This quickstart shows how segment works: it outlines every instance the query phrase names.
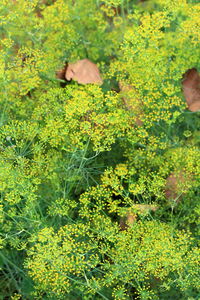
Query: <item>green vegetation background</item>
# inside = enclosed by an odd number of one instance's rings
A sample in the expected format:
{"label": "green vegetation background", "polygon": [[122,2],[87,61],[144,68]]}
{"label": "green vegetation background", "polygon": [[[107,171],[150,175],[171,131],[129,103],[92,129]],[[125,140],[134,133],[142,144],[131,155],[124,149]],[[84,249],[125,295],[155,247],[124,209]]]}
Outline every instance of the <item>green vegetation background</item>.
{"label": "green vegetation background", "polygon": [[[0,299],[88,299],[167,299],[188,300],[199,299],[200,282],[199,265],[199,205],[200,154],[199,113],[187,110],[181,87],[182,77],[186,70],[194,67],[200,70],[200,1],[172,0],[152,0],[148,1],[116,0],[99,1],[91,0],[31,0],[1,0],[0,9],[0,179],[1,202],[0,207],[1,236],[0,241]],[[87,57],[99,66],[104,82],[103,86],[91,85],[79,85],[75,82],[63,82],[55,77],[55,72],[63,67],[64,63],[76,61]],[[165,192],[167,179],[171,174],[182,178],[175,194],[168,197]],[[132,88],[120,92],[119,84]]]}

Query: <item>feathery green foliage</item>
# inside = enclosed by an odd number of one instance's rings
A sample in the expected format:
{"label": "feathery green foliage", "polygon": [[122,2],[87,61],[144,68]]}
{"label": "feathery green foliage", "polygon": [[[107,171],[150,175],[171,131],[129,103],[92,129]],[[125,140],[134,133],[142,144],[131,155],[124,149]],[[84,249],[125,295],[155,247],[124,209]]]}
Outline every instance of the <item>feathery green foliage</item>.
{"label": "feathery green foliage", "polygon": [[[85,299],[120,299],[180,299],[187,300],[198,299],[200,288],[199,260],[200,168],[200,125],[199,112],[188,112],[182,90],[182,76],[188,69],[195,68],[200,71],[200,1],[172,0],[151,0],[147,1],[119,0],[106,1],[88,0],[32,0],[1,0],[0,7],[0,190],[1,195],[0,206],[0,299]],[[83,85],[58,79],[55,73],[67,62],[74,62],[85,57],[99,65],[104,83],[100,86],[93,84]],[[175,191],[166,191],[173,177],[180,179],[172,187]]]}

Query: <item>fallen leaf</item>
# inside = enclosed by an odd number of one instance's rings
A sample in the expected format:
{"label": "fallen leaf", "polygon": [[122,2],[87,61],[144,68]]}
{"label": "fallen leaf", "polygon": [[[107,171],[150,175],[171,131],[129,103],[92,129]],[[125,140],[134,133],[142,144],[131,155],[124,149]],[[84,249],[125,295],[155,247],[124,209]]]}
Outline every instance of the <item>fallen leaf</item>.
{"label": "fallen leaf", "polygon": [[167,199],[176,199],[178,196],[178,192],[177,190],[178,186],[177,188],[178,181],[183,181],[182,176],[183,175],[180,175],[178,176],[173,173],[169,175],[166,181],[165,191],[165,195]]}
{"label": "fallen leaf", "polygon": [[141,212],[141,213],[145,213],[150,211],[154,211],[155,212],[158,208],[158,206],[149,204],[135,204],[133,207],[137,210]]}
{"label": "fallen leaf", "polygon": [[198,69],[193,68],[191,69],[190,69],[185,73],[183,77],[184,77],[182,82],[183,92],[185,98],[188,106],[188,109],[193,112],[195,112],[199,110],[200,108],[200,76],[197,70]]}
{"label": "fallen leaf", "polygon": [[137,213],[136,211],[138,211],[138,213],[145,214],[151,211],[153,211],[155,212],[159,207],[155,205],[141,204],[135,204],[133,207],[133,209],[137,210],[134,212],[128,211],[125,217],[120,219],[120,226],[121,230],[125,230],[128,226],[133,225],[137,218]]}
{"label": "fallen leaf", "polygon": [[136,220],[137,219],[137,215],[132,213],[127,213],[126,217],[122,218],[120,218],[120,229],[122,230],[126,230],[128,226],[133,225],[133,224]]}
{"label": "fallen leaf", "polygon": [[80,84],[89,84],[91,83],[96,84],[100,84],[100,86],[103,82],[101,78],[100,73],[98,67],[94,63],[87,59],[83,59],[81,60],[80,60],[75,63],[69,63],[67,68],[66,71],[65,76],[66,80],[70,81],[72,79],[76,81]]}
{"label": "fallen leaf", "polygon": [[131,225],[136,221],[137,215],[135,214],[128,214],[127,218],[127,222],[130,226]]}
{"label": "fallen leaf", "polygon": [[65,78],[65,74],[68,66],[67,62],[64,67],[62,68],[64,69],[59,70],[56,72],[56,76],[57,78],[63,80],[67,80]]}
{"label": "fallen leaf", "polygon": [[196,100],[198,101],[194,101],[189,107],[189,110],[193,112],[199,111],[200,109],[200,100]]}
{"label": "fallen leaf", "polygon": [[[187,175],[187,176],[182,172],[177,173],[179,174],[171,173],[166,180],[165,191],[165,195],[168,200],[174,200],[178,203],[180,201],[181,197],[189,188],[188,183],[192,181],[193,180],[192,175]],[[184,186],[184,191],[182,191],[183,189]]]}

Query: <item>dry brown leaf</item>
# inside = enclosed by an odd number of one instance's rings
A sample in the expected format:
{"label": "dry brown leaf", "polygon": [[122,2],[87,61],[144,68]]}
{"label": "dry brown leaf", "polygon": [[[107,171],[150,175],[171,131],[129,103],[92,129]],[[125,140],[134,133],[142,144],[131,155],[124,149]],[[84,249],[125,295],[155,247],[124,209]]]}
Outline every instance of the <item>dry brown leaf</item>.
{"label": "dry brown leaf", "polygon": [[165,191],[165,195],[167,199],[176,200],[176,202],[179,202],[183,193],[180,190],[181,184],[187,191],[187,187],[186,184],[190,181],[192,180],[192,176],[190,175],[187,176],[187,179],[183,172],[179,172],[178,174],[172,173],[169,175],[166,181]]}
{"label": "dry brown leaf", "polygon": [[133,213],[127,213],[126,217],[125,218],[121,218],[120,221],[120,225],[119,223],[121,230],[126,230],[128,226],[133,225],[133,224],[136,220],[137,219],[137,215]]}
{"label": "dry brown leaf", "polygon": [[128,214],[127,217],[127,222],[130,226],[131,225],[136,221],[137,215],[135,214]]}
{"label": "dry brown leaf", "polygon": [[189,107],[189,110],[193,112],[199,111],[200,109],[200,100],[196,100],[198,101],[194,101]]}
{"label": "dry brown leaf", "polygon": [[65,76],[66,70],[68,65],[66,62],[65,64],[62,69],[61,69],[57,71],[56,72],[56,78],[62,80],[62,82],[60,82],[60,86],[64,88],[66,86],[67,82]]}
{"label": "dry brown leaf", "polygon": [[124,82],[119,82],[119,86],[122,96],[124,103],[128,110],[131,110],[135,112],[136,116],[135,121],[136,125],[141,126],[143,123],[140,118],[141,115],[142,117],[142,102],[138,99],[136,90],[133,86],[122,83]]}
{"label": "dry brown leaf", "polygon": [[180,175],[178,176],[173,173],[169,175],[166,181],[165,191],[165,195],[167,199],[176,199],[178,196],[178,190],[177,192],[178,187],[177,184],[178,186],[178,181],[183,181],[183,179],[182,175]]}
{"label": "dry brown leaf", "polygon": [[100,73],[98,67],[94,63],[87,59],[83,59],[81,60],[80,60],[75,63],[69,63],[67,68],[66,71],[65,76],[66,80],[70,81],[72,79],[76,81],[80,84],[89,84],[91,83],[96,84],[100,84],[100,86],[103,82],[101,78]]}
{"label": "dry brown leaf", "polygon": [[142,213],[147,213],[145,212],[153,211],[155,212],[158,208],[158,206],[149,204],[135,204],[134,207],[136,209]]}
{"label": "dry brown leaf", "polygon": [[64,69],[61,69],[56,72],[56,76],[57,78],[63,80],[67,80],[65,79],[65,75],[67,68],[68,64],[66,63],[64,67],[62,68]]}
{"label": "dry brown leaf", "polygon": [[[135,212],[128,211],[125,218],[121,218],[120,221],[120,228],[123,230],[125,230],[128,226],[133,225],[137,218],[137,213]],[[153,211],[155,212],[159,207],[155,205],[141,204],[136,204],[132,207],[134,208],[139,212],[143,214],[145,214],[149,212],[149,211]]]}
{"label": "dry brown leaf", "polygon": [[189,69],[184,75],[183,81],[182,83],[183,89],[183,93],[187,103],[188,107],[189,110],[193,112],[198,111],[200,108],[200,76],[198,72],[195,68],[191,68],[193,69]]}

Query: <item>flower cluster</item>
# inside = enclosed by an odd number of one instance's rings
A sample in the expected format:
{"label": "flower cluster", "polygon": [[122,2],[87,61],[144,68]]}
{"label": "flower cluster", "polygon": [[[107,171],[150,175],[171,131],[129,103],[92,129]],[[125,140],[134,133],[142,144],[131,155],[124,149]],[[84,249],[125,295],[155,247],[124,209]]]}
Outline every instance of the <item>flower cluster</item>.
{"label": "flower cluster", "polygon": [[[187,70],[192,69],[196,76],[195,101],[199,101],[200,6],[197,0],[152,0],[148,1],[124,0],[31,0],[2,0],[0,4],[0,204],[0,267],[1,271],[0,299],[84,299],[134,299],[197,299],[199,295],[199,256],[198,239],[199,235],[200,191],[199,112],[187,110],[188,98],[184,95],[195,92],[192,86],[185,86]],[[69,79],[76,79],[76,72],[65,81],[65,75],[76,62],[89,60],[101,74],[102,84],[81,84]],[[62,79],[57,75],[63,73]]]}

